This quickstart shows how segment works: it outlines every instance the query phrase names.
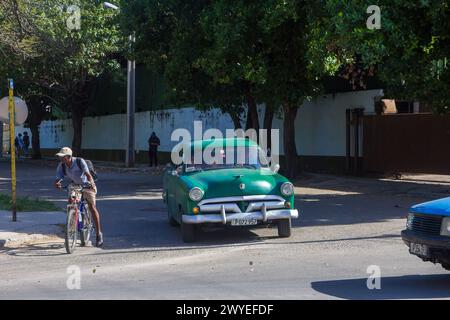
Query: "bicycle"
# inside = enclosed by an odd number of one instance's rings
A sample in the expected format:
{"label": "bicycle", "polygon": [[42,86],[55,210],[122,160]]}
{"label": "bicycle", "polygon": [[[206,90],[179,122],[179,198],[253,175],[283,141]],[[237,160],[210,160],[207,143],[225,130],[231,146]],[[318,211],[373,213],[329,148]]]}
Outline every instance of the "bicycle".
{"label": "bicycle", "polygon": [[78,233],[80,234],[80,241],[83,248],[88,243],[93,229],[94,229],[92,215],[87,204],[84,199],[82,193],[84,189],[90,188],[90,185],[83,186],[71,184],[61,188],[68,191],[67,217],[66,220],[65,243],[66,252],[70,254],[74,252]]}

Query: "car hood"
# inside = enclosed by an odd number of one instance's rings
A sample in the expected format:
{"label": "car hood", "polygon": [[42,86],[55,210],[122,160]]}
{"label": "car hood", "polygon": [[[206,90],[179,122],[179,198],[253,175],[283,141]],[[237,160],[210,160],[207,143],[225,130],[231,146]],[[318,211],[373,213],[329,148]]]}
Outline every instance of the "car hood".
{"label": "car hood", "polygon": [[431,214],[436,215],[450,216],[450,197],[439,199],[436,200],[423,203],[415,205],[411,207],[410,212],[415,213]]}
{"label": "car hood", "polygon": [[275,174],[266,169],[261,169],[236,168],[232,169],[209,170],[192,173],[183,177],[183,179],[189,186],[197,186],[203,189],[205,193],[205,198],[209,198],[246,195],[265,194],[280,194],[279,187],[281,183],[288,181],[288,179],[278,174]]}

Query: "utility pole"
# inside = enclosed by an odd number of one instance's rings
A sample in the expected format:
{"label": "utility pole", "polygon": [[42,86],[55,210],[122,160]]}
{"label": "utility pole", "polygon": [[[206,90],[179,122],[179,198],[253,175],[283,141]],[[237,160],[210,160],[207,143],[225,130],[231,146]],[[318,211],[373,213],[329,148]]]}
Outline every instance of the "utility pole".
{"label": "utility pole", "polygon": [[[128,60],[127,69],[127,138],[126,161],[126,167],[134,167],[135,163],[135,127],[134,123],[135,107],[135,72],[136,68],[135,64],[135,60]],[[135,42],[135,34],[134,32],[129,37],[131,47]]]}
{"label": "utility pole", "polygon": [[[126,139],[125,162],[126,167],[134,167],[135,163],[135,127],[134,123],[135,107],[135,72],[136,68],[135,64],[135,60],[128,60],[127,67],[127,118]],[[105,8],[120,11],[120,7],[109,2],[104,2],[103,5]],[[129,37],[130,53],[135,41],[135,31]]]}

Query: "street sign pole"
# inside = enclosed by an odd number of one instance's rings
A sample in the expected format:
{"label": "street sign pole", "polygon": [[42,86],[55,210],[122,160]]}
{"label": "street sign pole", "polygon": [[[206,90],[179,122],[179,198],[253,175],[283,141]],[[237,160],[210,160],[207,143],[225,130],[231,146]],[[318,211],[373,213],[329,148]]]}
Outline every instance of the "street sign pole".
{"label": "street sign pole", "polygon": [[9,113],[10,135],[10,147],[11,163],[12,199],[12,221],[15,222],[17,221],[16,208],[16,176],[15,155],[15,143],[14,145],[15,137],[15,131],[14,133],[15,125],[15,116],[14,93],[13,95],[14,86],[13,79],[9,79],[9,84],[8,82],[9,90]]}

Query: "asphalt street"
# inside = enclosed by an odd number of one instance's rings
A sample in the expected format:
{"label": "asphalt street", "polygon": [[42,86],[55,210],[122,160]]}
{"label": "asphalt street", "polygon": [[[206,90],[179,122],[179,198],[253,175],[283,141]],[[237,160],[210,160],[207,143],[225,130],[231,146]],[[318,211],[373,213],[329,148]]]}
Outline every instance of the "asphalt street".
{"label": "asphalt street", "polygon": [[[450,273],[439,266],[424,262],[410,254],[400,238],[409,206],[428,199],[427,193],[421,193],[421,185],[405,182],[401,184],[388,181],[377,181],[369,185],[362,179],[325,176],[307,177],[296,182],[296,205],[301,217],[293,222],[293,232],[290,238],[277,238],[277,228],[248,229],[238,228],[204,230],[194,244],[184,245],[178,228],[169,226],[165,206],[161,199],[161,177],[149,174],[100,172],[98,204],[105,236],[105,248],[79,247],[73,255],[66,255],[63,242],[41,243],[0,251],[0,299],[441,299],[450,297]],[[37,196],[54,201],[62,209],[65,205],[65,194],[53,188],[54,168],[18,162],[18,195]],[[370,265],[380,271],[380,289],[369,290],[367,286]],[[0,165],[0,192],[9,192],[9,168],[3,161]],[[81,272],[79,289],[68,289],[73,269]],[[448,191],[449,186],[436,185],[426,188],[435,188],[435,193]]]}

